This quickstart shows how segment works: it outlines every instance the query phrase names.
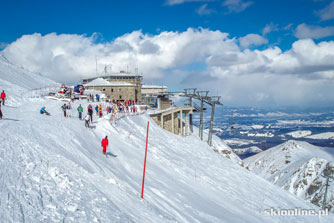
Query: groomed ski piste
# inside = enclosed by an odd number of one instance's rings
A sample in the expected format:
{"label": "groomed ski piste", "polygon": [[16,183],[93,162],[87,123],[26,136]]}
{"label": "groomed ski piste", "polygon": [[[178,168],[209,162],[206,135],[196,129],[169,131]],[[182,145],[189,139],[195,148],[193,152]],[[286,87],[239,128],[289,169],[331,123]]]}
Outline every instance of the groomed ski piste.
{"label": "groomed ski piste", "polygon": [[[298,208],[319,210],[317,207],[295,196],[247,170],[231,160],[215,152],[195,134],[185,137],[177,136],[160,128],[146,114],[126,117],[118,120],[116,125],[111,125],[108,118],[94,118],[93,128],[87,129],[76,116],[72,118],[64,118],[60,107],[64,102],[32,96],[31,89],[54,84],[55,83],[10,64],[0,57],[0,90],[4,89],[8,97],[7,105],[2,107],[4,118],[0,123],[0,222],[332,222],[333,216],[316,217],[304,216],[268,216],[263,213],[267,209],[291,209]],[[146,136],[146,124],[150,122],[148,151],[145,184],[144,199],[140,199]],[[102,154],[101,139],[107,135],[109,139],[108,159]],[[44,105],[52,116],[39,115],[39,110]],[[76,109],[80,102],[86,110],[87,104],[80,100],[72,106]],[[223,143],[215,136],[216,145]]]}

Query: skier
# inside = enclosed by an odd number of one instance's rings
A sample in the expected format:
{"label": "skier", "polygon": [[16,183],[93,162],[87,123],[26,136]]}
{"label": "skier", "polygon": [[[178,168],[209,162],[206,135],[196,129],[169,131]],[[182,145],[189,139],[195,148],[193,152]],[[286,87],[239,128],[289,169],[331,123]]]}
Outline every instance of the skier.
{"label": "skier", "polygon": [[0,104],[0,118],[1,120],[3,116],[1,108],[1,102]]}
{"label": "skier", "polygon": [[91,121],[92,124],[93,121],[93,117],[92,119],[93,115],[93,109],[91,104],[89,104],[88,107],[88,113],[90,117]]}
{"label": "skier", "polygon": [[61,105],[61,107],[64,113],[64,117],[66,118],[67,116],[66,115],[66,111],[67,107],[65,103],[62,107]]}
{"label": "skier", "polygon": [[81,103],[77,109],[79,114],[79,119],[81,120],[82,119],[82,115],[83,109],[81,105]]}
{"label": "skier", "polygon": [[88,114],[87,114],[84,119],[85,121],[85,127],[89,127],[89,122],[91,118],[92,117]]}
{"label": "skier", "polygon": [[49,115],[51,114],[45,110],[45,106],[43,106],[40,111],[40,114],[44,114]]}
{"label": "skier", "polygon": [[103,140],[102,138],[101,145],[103,147],[103,151],[102,151],[104,155],[108,155],[106,153],[106,149],[108,145],[108,136],[106,136]]}
{"label": "skier", "polygon": [[5,105],[5,101],[6,95],[4,91],[5,90],[3,90],[0,97],[1,97],[1,98],[3,105]]}

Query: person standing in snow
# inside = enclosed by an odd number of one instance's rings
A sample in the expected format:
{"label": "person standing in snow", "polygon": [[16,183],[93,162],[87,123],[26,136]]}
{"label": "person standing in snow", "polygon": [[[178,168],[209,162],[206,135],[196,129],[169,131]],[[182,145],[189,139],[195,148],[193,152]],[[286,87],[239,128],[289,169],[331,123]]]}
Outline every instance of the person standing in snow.
{"label": "person standing in snow", "polygon": [[106,154],[106,149],[108,145],[108,136],[106,136],[103,140],[102,138],[101,145],[103,148],[103,152],[102,150],[103,154],[107,155]]}
{"label": "person standing in snow", "polygon": [[66,118],[67,116],[66,115],[66,111],[67,107],[65,103],[62,107],[61,105],[61,107],[64,113],[64,117]]}
{"label": "person standing in snow", "polygon": [[1,120],[3,116],[1,108],[1,102],[0,104],[0,118]]}
{"label": "person standing in snow", "polygon": [[88,114],[87,114],[84,119],[85,121],[85,126],[86,128],[89,127],[89,122],[91,118],[92,117]]}
{"label": "person standing in snow", "polygon": [[99,111],[98,107],[100,106],[96,105],[95,108],[96,113],[98,116],[98,111]]}
{"label": "person standing in snow", "polygon": [[93,115],[93,108],[91,104],[89,104],[88,107],[88,113],[90,117],[91,123],[93,122],[93,117],[92,119]]}
{"label": "person standing in snow", "polygon": [[5,90],[3,90],[0,97],[1,97],[2,103],[4,105],[5,105],[5,101],[6,95],[4,91]]}
{"label": "person standing in snow", "polygon": [[98,109],[99,117],[102,118],[102,108],[103,110],[101,103],[98,107]]}
{"label": "person standing in snow", "polygon": [[83,109],[81,105],[81,103],[77,109],[79,114],[79,119],[81,120],[82,119],[82,115]]}

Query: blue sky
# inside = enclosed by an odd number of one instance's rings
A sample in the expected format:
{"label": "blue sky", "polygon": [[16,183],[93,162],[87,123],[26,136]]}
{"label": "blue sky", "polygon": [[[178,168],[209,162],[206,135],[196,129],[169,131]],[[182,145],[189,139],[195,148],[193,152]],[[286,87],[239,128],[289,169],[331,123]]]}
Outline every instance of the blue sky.
{"label": "blue sky", "polygon": [[[294,0],[263,0],[245,1],[253,3],[241,12],[231,11],[226,7],[222,5],[222,1],[202,1],[186,2],[182,4],[168,5],[168,1],[150,0],[143,1],[125,0],[98,0],[94,1],[82,0],[59,0],[55,1],[47,0],[1,0],[0,5],[0,42],[9,43],[26,34],[38,33],[45,34],[52,32],[62,33],[91,34],[97,32],[101,35],[101,41],[109,41],[119,36],[134,30],[141,30],[145,33],[155,34],[161,31],[184,31],[190,27],[201,27],[213,30],[219,30],[230,33],[231,37],[240,37],[252,33],[261,34],[265,26],[271,24],[275,30],[268,34],[269,44],[277,44],[287,50],[295,39],[293,35],[293,29],[284,30],[290,23],[292,28],[302,23],[317,25],[333,25],[333,21],[321,21],[315,12],[327,6],[330,1]],[[207,3],[208,14],[199,15],[197,10]]]}
{"label": "blue sky", "polygon": [[203,90],[210,89],[221,95],[225,103],[235,106],[253,105],[258,106],[298,105],[303,106],[325,106],[334,102],[334,53],[334,0],[160,0],[143,1],[117,0],[98,0],[94,1],[82,0],[63,1],[39,0],[0,0],[0,50],[11,61],[20,66],[42,74],[60,82],[76,83],[79,79],[96,75],[96,60],[98,60],[98,70],[102,71],[106,65],[113,71],[129,68],[132,72],[137,67],[144,75],[144,79],[147,83],[164,84],[174,91],[181,90],[185,87],[196,87]]}

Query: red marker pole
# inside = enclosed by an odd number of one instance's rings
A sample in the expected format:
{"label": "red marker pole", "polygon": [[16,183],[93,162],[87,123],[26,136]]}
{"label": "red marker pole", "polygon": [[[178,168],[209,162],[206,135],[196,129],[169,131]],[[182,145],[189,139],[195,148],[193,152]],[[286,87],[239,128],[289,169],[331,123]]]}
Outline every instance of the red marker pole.
{"label": "red marker pole", "polygon": [[146,166],[147,150],[148,140],[149,126],[149,122],[148,120],[147,127],[147,134],[146,141],[145,156],[144,163],[143,176],[142,185],[141,198],[143,198],[144,190],[144,186],[145,174]]}

